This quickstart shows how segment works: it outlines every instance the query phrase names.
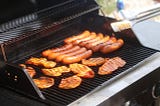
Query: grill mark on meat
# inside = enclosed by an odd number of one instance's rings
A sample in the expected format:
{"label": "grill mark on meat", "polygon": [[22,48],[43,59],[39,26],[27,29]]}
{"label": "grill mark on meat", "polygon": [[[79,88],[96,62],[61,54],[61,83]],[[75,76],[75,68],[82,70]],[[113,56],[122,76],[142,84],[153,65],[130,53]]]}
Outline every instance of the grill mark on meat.
{"label": "grill mark on meat", "polygon": [[99,58],[89,58],[88,60],[84,59],[82,60],[82,64],[89,66],[95,66],[102,65],[105,61],[105,59],[101,57],[97,57]]}
{"label": "grill mark on meat", "polygon": [[32,57],[25,62],[27,64],[31,64],[37,66],[42,66],[46,68],[52,68],[56,66],[56,62],[52,61],[49,61],[45,58],[40,58]]}
{"label": "grill mark on meat", "polygon": [[82,83],[82,79],[79,77],[75,75],[67,78],[64,78],[61,80],[59,85],[58,86],[59,88],[64,89],[72,89],[77,87]]}
{"label": "grill mark on meat", "polygon": [[48,88],[54,85],[54,79],[53,78],[45,77],[41,77],[39,78],[33,79],[34,82],[37,87],[42,89],[47,88]]}
{"label": "grill mark on meat", "polygon": [[123,67],[126,63],[124,60],[119,57],[114,57],[116,58],[112,58],[108,60],[100,67],[99,66],[98,74],[101,75],[105,75],[110,74],[114,71],[116,71],[119,67]]}
{"label": "grill mark on meat", "polygon": [[84,78],[93,78],[94,76],[95,75],[93,70],[87,66],[82,64],[74,63],[75,64],[70,64],[69,66],[72,72],[76,74],[78,76]]}
{"label": "grill mark on meat", "polygon": [[64,73],[70,72],[70,69],[68,67],[64,66],[59,66],[61,67],[57,67],[50,69],[43,69],[41,70],[43,74],[50,76],[60,76]]}

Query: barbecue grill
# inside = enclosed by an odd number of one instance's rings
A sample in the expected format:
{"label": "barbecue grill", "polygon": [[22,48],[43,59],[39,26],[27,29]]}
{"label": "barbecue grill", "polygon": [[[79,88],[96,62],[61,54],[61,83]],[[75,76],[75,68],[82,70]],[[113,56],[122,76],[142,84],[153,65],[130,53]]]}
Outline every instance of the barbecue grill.
{"label": "barbecue grill", "polygon": [[[92,101],[92,105],[105,105],[114,106],[120,105],[131,99],[136,96],[141,92],[147,89],[152,86],[159,81],[158,74],[160,73],[158,69],[159,66],[155,65],[160,55],[159,51],[154,49],[142,46],[132,30],[128,29],[121,32],[114,33],[110,27],[110,23],[116,21],[116,20],[106,17],[98,15],[99,7],[95,1],[87,0],[69,0],[65,1],[54,2],[53,4],[47,5],[48,8],[42,6],[38,7],[37,5],[38,10],[28,15],[19,17],[15,19],[1,24],[0,27],[0,40],[1,48],[0,57],[2,65],[1,66],[0,78],[1,86],[5,88],[9,89],[21,94],[26,97],[45,103],[47,105],[54,105],[58,106],[69,105],[87,105]],[[120,56],[128,63],[123,67],[109,75],[101,76],[96,74],[95,78],[91,79],[83,79],[83,83],[77,88],[69,90],[63,90],[58,88],[58,84],[61,78],[71,75],[70,74],[66,74],[59,77],[55,78],[56,82],[54,86],[46,89],[39,89],[34,83],[32,79],[24,69],[18,66],[20,64],[25,62],[28,58],[33,57],[42,57],[41,52],[47,49],[60,46],[64,44],[63,40],[68,37],[78,34],[82,32],[86,29],[98,33],[102,33],[106,35],[113,35],[119,38],[123,38],[125,42],[124,46],[117,51],[109,54],[95,53],[91,57],[111,57]],[[42,74],[38,68],[36,67],[37,73],[36,77],[42,76]],[[98,67],[94,67],[93,69],[96,73],[98,71]],[[57,64],[61,66],[62,62]],[[124,82],[128,80],[127,77],[131,81]],[[111,86],[116,83],[117,86]],[[115,99],[118,102],[115,105]]]}

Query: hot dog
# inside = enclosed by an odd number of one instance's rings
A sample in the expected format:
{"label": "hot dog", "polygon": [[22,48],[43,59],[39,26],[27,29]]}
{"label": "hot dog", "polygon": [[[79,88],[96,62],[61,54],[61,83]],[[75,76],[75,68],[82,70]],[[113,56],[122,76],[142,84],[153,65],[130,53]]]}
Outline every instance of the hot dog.
{"label": "hot dog", "polygon": [[87,30],[78,35],[67,38],[63,41],[66,43],[70,43],[74,41],[79,39],[84,38],[90,35],[90,31]]}
{"label": "hot dog", "polygon": [[81,42],[89,40],[96,38],[96,34],[92,34],[92,35],[79,39],[76,40],[71,43],[74,45],[76,45],[80,43]]}
{"label": "hot dog", "polygon": [[55,59],[55,58],[61,54],[64,54],[76,51],[81,48],[79,46],[75,46],[71,48],[70,49],[58,52],[53,52],[49,54],[47,58],[51,60]]}
{"label": "hot dog", "polygon": [[[95,52],[99,50],[99,47],[101,47],[101,45],[98,45],[98,44],[101,44],[108,41],[110,37],[109,36],[104,37],[104,38],[98,41],[91,43],[90,44],[86,45],[86,48],[89,49],[93,50],[93,52]],[[98,46],[97,45],[98,45]],[[97,46],[97,47],[96,46]]]}
{"label": "hot dog", "polygon": [[93,52],[97,52],[98,51],[103,47],[106,45],[108,45],[116,42],[118,40],[114,37],[110,37],[110,39],[108,41],[107,38],[103,40],[100,41],[99,44],[95,43],[96,44],[98,45],[96,45],[91,47],[91,49]]}
{"label": "hot dog", "polygon": [[121,48],[124,43],[125,42],[121,39],[118,39],[116,43],[113,43],[105,46],[100,49],[101,52],[105,54],[108,53],[112,52],[120,48],[120,46]]}
{"label": "hot dog", "polygon": [[42,52],[42,56],[47,57],[50,53],[54,52],[58,52],[72,48],[74,46],[71,44],[66,44],[66,45],[56,48],[46,50]]}
{"label": "hot dog", "polygon": [[79,62],[83,59],[85,59],[91,56],[92,54],[92,50],[89,50],[85,52],[74,56],[68,56],[66,57],[61,61],[65,64],[69,64]]}
{"label": "hot dog", "polygon": [[74,52],[71,52],[66,54],[62,54],[58,56],[57,55],[56,61],[59,62],[63,60],[63,58],[67,57],[68,56],[72,56],[77,55],[83,53],[87,51],[87,49],[83,47],[84,48],[81,48],[78,50]]}
{"label": "hot dog", "polygon": [[96,38],[89,40],[80,42],[79,45],[81,46],[85,46],[90,43],[97,41],[103,38],[104,37],[103,34],[99,33],[100,34],[97,34]]}

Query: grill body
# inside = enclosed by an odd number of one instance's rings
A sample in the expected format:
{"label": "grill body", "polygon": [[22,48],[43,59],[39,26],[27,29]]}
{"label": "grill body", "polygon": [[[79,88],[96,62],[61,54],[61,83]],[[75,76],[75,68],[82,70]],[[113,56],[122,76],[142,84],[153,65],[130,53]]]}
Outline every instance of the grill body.
{"label": "grill body", "polygon": [[[83,97],[91,92],[105,83],[112,83],[111,80],[115,80],[119,77],[124,76],[121,74],[125,74],[131,71],[129,69],[134,67],[138,64],[142,62],[147,58],[158,52],[159,51],[142,46],[139,42],[134,34],[131,29],[125,30],[119,33],[113,33],[109,26],[111,22],[115,21],[115,20],[98,15],[98,6],[94,2],[89,6],[90,2],[82,1],[77,4],[77,1],[69,0],[68,2],[64,3],[59,6],[55,6],[44,11],[35,13],[28,16],[33,19],[32,22],[28,22],[22,25],[17,27],[17,23],[7,27],[7,24],[3,26],[2,32],[0,37],[1,41],[1,60],[7,61],[8,65],[6,65],[0,70],[3,70],[0,75],[2,76],[0,81],[2,81],[2,86],[6,87],[23,94],[28,97],[30,97],[42,102],[48,105],[53,105],[60,106],[69,105],[73,102]],[[41,57],[41,51],[51,48],[56,47],[63,45],[63,40],[68,37],[80,33],[86,29],[97,33],[101,33],[110,35],[114,35],[119,38],[123,38],[125,42],[124,46],[119,50],[110,54],[94,53],[92,57],[97,57],[101,56],[104,57],[112,57],[119,56],[123,58],[127,63],[124,67],[119,69],[110,75],[104,76],[100,76],[96,74],[95,78],[91,79],[83,79],[83,83],[78,88],[70,90],[62,90],[57,87],[59,82],[62,77],[70,76],[72,74],[70,73],[62,76],[58,78],[55,78],[56,82],[55,86],[47,89],[41,90],[37,88],[34,84],[32,80],[24,70],[18,67],[18,64],[23,63],[30,57]],[[37,77],[43,75],[37,67]],[[99,67],[93,67],[93,70],[97,73]],[[15,76],[18,76],[18,81],[21,83],[15,83]],[[107,100],[112,101],[116,98],[121,96],[116,96]],[[14,77],[7,77],[9,72]],[[22,87],[23,84],[27,84],[29,87]],[[107,101],[101,104],[107,104]],[[52,11],[57,10],[57,13]],[[131,99],[129,97],[125,100]],[[73,10],[68,13],[69,10]],[[58,65],[62,65],[60,62]],[[21,73],[17,72],[21,70]],[[65,14],[62,13],[66,12]]]}

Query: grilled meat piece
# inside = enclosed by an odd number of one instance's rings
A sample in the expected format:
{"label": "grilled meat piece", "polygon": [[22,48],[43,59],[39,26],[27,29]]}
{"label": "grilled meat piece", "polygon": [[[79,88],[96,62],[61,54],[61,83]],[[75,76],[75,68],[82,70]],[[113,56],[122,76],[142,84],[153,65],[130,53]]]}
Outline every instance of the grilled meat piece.
{"label": "grilled meat piece", "polygon": [[80,47],[78,46],[73,46],[72,48],[65,50],[57,52],[53,52],[49,54],[47,58],[50,60],[54,60],[55,59],[62,54],[66,54],[74,52],[80,49]]}
{"label": "grilled meat piece", "polygon": [[63,78],[60,83],[58,87],[62,89],[72,89],[77,87],[81,84],[82,80],[81,78],[75,75],[67,78]]}
{"label": "grilled meat piece", "polygon": [[39,77],[41,78],[33,79],[33,80],[37,87],[42,89],[47,88],[48,88],[54,85],[54,79],[53,78],[45,77]]}
{"label": "grilled meat piece", "polygon": [[59,47],[46,50],[42,52],[42,56],[47,57],[48,57],[49,54],[53,52],[59,52],[72,48],[74,46],[71,44],[66,44],[63,46]]}
{"label": "grilled meat piece", "polygon": [[45,75],[52,76],[61,76],[62,74],[63,73],[70,72],[70,68],[69,68],[65,66],[59,66],[61,67],[57,67],[49,69],[42,69],[42,71]]}
{"label": "grilled meat piece", "polygon": [[32,77],[36,75],[36,73],[35,69],[29,66],[27,66],[24,64],[19,64],[19,66],[20,66],[26,70],[31,78],[34,78]]}
{"label": "grilled meat piece", "polygon": [[96,57],[98,58],[89,58],[88,60],[86,59],[82,59],[82,64],[89,66],[97,66],[102,65],[105,61],[105,59],[101,57]]}
{"label": "grilled meat piece", "polygon": [[121,67],[122,67],[126,64],[125,60],[124,60],[119,57],[113,57],[115,58],[107,59],[106,58],[106,62],[100,67],[99,66],[98,74],[101,75],[105,75],[110,74],[114,71]]}
{"label": "grilled meat piece", "polygon": [[79,39],[82,39],[89,36],[90,35],[90,31],[87,30],[81,33],[81,34],[70,37],[67,38],[63,41],[66,43],[73,43],[71,42],[75,41]]}
{"label": "grilled meat piece", "polygon": [[118,39],[115,43],[109,44],[104,44],[104,46],[100,48],[100,51],[105,54],[108,53],[110,53],[117,50],[123,46],[124,45],[124,41],[122,39]]}
{"label": "grilled meat piece", "polygon": [[74,64],[70,64],[69,67],[73,73],[74,73],[78,76],[84,78],[93,78],[95,75],[94,71],[92,69],[85,65],[76,63],[72,63]]}
{"label": "grilled meat piece", "polygon": [[37,66],[42,66],[46,68],[52,68],[56,66],[56,62],[52,61],[49,61],[45,58],[40,58],[32,57],[25,62],[27,64],[31,64]]}
{"label": "grilled meat piece", "polygon": [[83,59],[89,58],[92,54],[92,51],[90,50],[88,50],[84,52],[83,53],[72,56],[68,56],[63,59],[62,62],[65,64],[70,64],[74,63],[79,62]]}

